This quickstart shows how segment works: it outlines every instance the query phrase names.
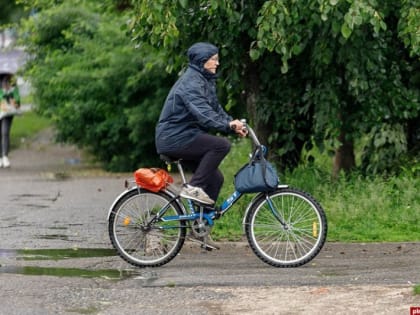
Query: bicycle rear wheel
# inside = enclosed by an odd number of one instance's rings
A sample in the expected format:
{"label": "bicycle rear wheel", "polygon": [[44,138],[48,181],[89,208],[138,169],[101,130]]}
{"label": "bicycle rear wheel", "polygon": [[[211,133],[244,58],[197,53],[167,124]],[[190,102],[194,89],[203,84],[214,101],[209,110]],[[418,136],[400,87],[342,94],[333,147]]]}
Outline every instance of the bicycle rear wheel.
{"label": "bicycle rear wheel", "polygon": [[246,235],[251,248],[258,257],[267,264],[277,267],[297,267],[305,264],[312,260],[320,251],[325,243],[327,232],[327,220],[324,211],[317,201],[308,194],[299,190],[292,188],[282,188],[267,194],[263,194],[254,202],[249,211],[245,220],[246,225],[245,228]]}
{"label": "bicycle rear wheel", "polygon": [[173,221],[165,222],[162,220],[157,220],[151,224],[149,224],[156,215],[163,207],[168,206],[164,216],[172,216],[181,215],[182,211],[176,202],[170,202],[170,197],[161,192],[155,193],[144,190],[135,189],[127,192],[115,205],[110,214],[108,225],[109,234],[112,244],[122,258],[129,263],[138,267],[156,267],[167,263],[175,257],[182,247],[185,240],[186,230],[185,222],[181,221]]}

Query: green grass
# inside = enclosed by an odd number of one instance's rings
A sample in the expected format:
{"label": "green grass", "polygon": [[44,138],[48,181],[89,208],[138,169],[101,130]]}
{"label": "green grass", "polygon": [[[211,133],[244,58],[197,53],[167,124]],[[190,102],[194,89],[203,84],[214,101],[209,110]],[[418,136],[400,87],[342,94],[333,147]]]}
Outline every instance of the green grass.
{"label": "green grass", "polygon": [[415,286],[414,289],[414,294],[416,295],[420,295],[420,284],[419,284]]}
{"label": "green grass", "polygon": [[[420,241],[420,231],[419,227],[420,217],[420,179],[412,174],[406,174],[385,179],[380,177],[367,178],[355,173],[349,178],[342,177],[335,181],[331,180],[330,169],[331,157],[325,157],[320,165],[310,166],[302,166],[291,172],[280,174],[281,182],[308,192],[320,202],[326,213],[329,227],[328,236],[328,241],[363,242],[376,242],[389,241],[393,242],[406,241]],[[217,222],[213,233],[215,238],[233,240],[242,238],[242,216],[252,195],[243,197],[221,220]],[[233,191],[233,176],[242,164],[246,162],[249,145],[246,140],[233,144],[232,151],[220,167],[225,175],[225,182],[219,201],[227,196],[229,192]]]}
{"label": "green grass", "polygon": [[[420,197],[418,193],[420,186],[420,180],[412,176],[402,176],[385,179],[378,177],[370,179],[355,175],[349,179],[340,178],[336,181],[331,181],[327,175],[317,177],[314,175],[310,176],[307,169],[306,174],[307,181],[294,184],[298,170],[291,175],[289,182],[295,186],[297,185],[310,192],[320,201],[326,211],[329,223],[329,240],[336,241],[416,241],[420,241],[420,232],[418,228],[420,220]],[[320,184],[312,186],[310,182],[318,178]]]}
{"label": "green grass", "polygon": [[48,119],[41,117],[34,112],[30,111],[31,112],[26,112],[19,116],[15,116],[12,124],[11,135],[10,133],[11,148],[13,149],[19,146],[23,142],[27,139],[34,136],[39,132],[47,127],[51,126],[51,122]]}

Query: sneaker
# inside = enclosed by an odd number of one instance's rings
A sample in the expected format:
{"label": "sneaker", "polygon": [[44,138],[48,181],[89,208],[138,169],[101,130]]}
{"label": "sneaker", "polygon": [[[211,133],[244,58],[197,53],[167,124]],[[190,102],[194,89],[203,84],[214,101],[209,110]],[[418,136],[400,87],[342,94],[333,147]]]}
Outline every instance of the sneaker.
{"label": "sneaker", "polygon": [[5,169],[6,168],[10,167],[10,162],[7,156],[4,156],[2,160],[2,165]]}
{"label": "sneaker", "polygon": [[214,202],[201,188],[192,186],[190,185],[185,185],[180,192],[181,197],[194,200],[204,204],[214,204]]}

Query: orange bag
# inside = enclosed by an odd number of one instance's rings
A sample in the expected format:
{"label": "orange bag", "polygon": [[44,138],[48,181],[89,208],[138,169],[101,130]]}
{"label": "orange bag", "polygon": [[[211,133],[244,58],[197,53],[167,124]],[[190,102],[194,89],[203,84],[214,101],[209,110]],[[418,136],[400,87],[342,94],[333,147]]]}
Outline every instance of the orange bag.
{"label": "orange bag", "polygon": [[168,172],[162,169],[156,168],[140,168],[134,172],[134,177],[137,184],[142,187],[153,192],[157,192],[164,188],[168,183],[173,183],[173,179]]}

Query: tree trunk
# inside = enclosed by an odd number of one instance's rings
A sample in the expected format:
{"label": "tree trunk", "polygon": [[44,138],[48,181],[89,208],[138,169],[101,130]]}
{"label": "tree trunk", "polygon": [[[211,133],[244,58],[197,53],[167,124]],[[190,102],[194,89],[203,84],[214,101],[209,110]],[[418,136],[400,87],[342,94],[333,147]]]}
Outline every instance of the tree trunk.
{"label": "tree trunk", "polygon": [[246,99],[245,99],[248,115],[249,113],[250,122],[258,137],[262,143],[266,143],[268,137],[269,131],[266,125],[262,124],[258,117],[258,110],[257,110],[259,95],[259,79],[258,68],[255,63],[249,62],[246,68],[246,75],[245,85],[246,91],[245,95]]}
{"label": "tree trunk", "polygon": [[416,155],[420,155],[420,115],[408,121],[407,128],[406,136],[407,138],[408,152],[411,154]]}
{"label": "tree trunk", "polygon": [[354,147],[353,141],[346,139],[345,133],[346,132],[342,131],[338,138],[342,145],[336,150],[335,155],[333,161],[333,173],[332,175],[333,179],[337,179],[341,170],[343,170],[348,175],[352,169],[356,166],[355,160]]}

